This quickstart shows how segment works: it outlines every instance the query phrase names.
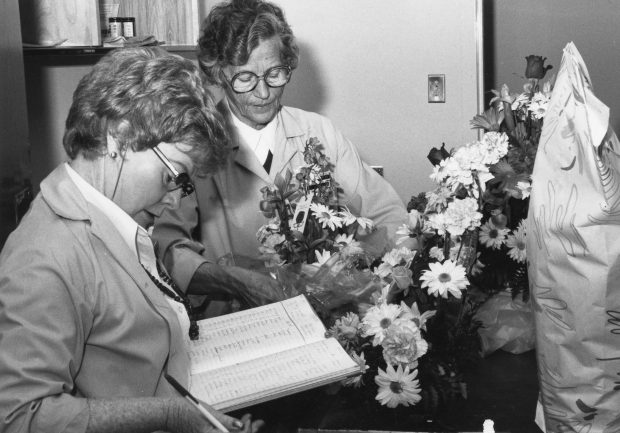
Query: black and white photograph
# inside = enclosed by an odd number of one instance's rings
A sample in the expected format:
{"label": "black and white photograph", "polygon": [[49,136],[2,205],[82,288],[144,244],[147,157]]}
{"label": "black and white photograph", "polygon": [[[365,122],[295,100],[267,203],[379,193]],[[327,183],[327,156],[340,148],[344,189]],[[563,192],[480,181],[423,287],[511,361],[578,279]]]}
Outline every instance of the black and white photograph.
{"label": "black and white photograph", "polygon": [[568,433],[620,433],[620,143],[616,131],[620,131],[620,2],[613,0],[3,0],[0,4],[2,65],[0,69],[0,433]]}

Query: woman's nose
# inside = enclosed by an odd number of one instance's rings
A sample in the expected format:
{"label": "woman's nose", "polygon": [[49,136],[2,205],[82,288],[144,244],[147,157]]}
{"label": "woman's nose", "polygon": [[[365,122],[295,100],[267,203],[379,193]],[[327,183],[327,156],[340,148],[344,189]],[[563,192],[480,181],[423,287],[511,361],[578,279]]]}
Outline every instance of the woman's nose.
{"label": "woman's nose", "polygon": [[269,87],[266,82],[264,78],[260,78],[257,84],[257,85],[254,90],[254,95],[259,98],[262,99],[267,99],[269,95]]}
{"label": "woman's nose", "polygon": [[176,190],[170,191],[166,194],[162,200],[162,203],[167,205],[168,206],[173,209],[175,209],[179,207],[182,194],[182,190],[181,188],[177,188]]}

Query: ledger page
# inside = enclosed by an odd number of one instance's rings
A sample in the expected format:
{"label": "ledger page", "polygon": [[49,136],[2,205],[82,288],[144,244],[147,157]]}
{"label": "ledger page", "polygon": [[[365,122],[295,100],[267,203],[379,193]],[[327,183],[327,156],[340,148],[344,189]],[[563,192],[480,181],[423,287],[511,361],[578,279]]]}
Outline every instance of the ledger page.
{"label": "ledger page", "polygon": [[200,331],[198,340],[189,342],[188,350],[192,374],[233,364],[278,352],[325,338],[325,328],[304,296],[300,295],[280,302],[209,319],[199,321]]}
{"label": "ledger page", "polygon": [[331,382],[359,372],[359,367],[346,352],[337,340],[330,338],[275,354],[229,366],[192,375],[190,388],[192,394],[217,409],[237,408],[240,404],[264,401],[269,396],[275,397],[306,389],[312,384],[318,385]]}

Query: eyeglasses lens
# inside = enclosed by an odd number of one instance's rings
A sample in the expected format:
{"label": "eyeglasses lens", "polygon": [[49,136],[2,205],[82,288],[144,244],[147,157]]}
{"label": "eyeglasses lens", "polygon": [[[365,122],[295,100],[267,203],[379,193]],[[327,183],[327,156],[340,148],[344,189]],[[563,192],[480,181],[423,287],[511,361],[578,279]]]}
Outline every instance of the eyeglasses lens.
{"label": "eyeglasses lens", "polygon": [[189,177],[188,173],[180,173],[174,180],[176,185],[182,189],[182,197],[185,197],[191,194],[195,191],[195,188]]}
{"label": "eyeglasses lens", "polygon": [[279,66],[270,69],[261,77],[249,71],[240,72],[233,77],[232,83],[232,87],[235,92],[242,93],[252,91],[257,85],[261,78],[265,80],[266,84],[270,87],[275,88],[284,86],[289,81],[291,73],[290,68],[286,66]]}

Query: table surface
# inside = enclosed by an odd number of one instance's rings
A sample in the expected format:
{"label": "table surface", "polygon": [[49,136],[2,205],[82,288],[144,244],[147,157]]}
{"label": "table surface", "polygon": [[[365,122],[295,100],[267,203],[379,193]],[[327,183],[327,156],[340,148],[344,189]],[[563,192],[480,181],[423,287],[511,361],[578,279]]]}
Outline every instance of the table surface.
{"label": "table surface", "polygon": [[263,418],[267,423],[261,433],[320,433],[372,431],[389,432],[481,432],[484,419],[493,419],[496,432],[541,433],[534,421],[538,390],[535,351],[514,355],[500,350],[483,359],[472,371],[466,373],[468,396],[439,409],[435,414],[425,414],[417,407],[389,409],[371,401],[364,406],[348,401],[342,392],[329,393],[329,387],[319,388],[231,413],[235,417],[247,412],[252,413],[255,418]]}

